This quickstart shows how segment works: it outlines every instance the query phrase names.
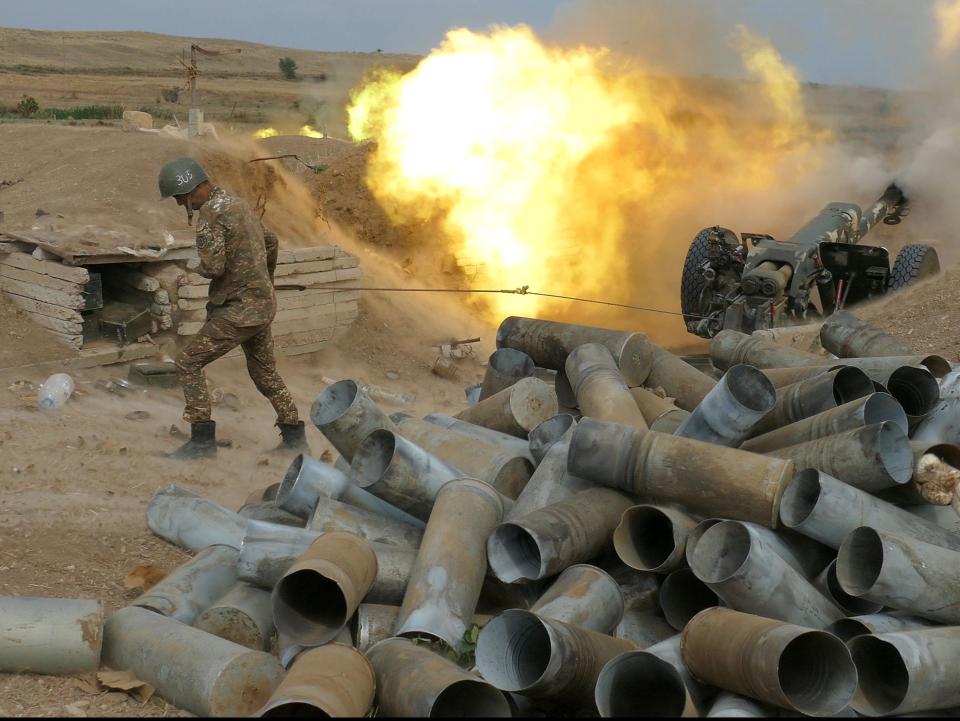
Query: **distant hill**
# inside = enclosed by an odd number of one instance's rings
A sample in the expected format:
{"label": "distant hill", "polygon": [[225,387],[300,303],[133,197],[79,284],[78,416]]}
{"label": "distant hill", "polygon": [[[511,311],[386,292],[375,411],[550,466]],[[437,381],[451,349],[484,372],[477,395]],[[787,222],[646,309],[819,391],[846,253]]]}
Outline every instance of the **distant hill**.
{"label": "distant hill", "polygon": [[189,61],[190,44],[195,43],[208,50],[218,51],[240,48],[242,53],[216,57],[202,56],[201,67],[207,73],[228,76],[278,76],[278,59],[287,55],[296,61],[300,73],[309,76],[334,73],[344,64],[357,68],[387,64],[414,67],[420,56],[377,53],[335,53],[285,48],[234,40],[177,36],[143,32],[85,31],[52,31],[9,28],[0,28],[0,69],[40,72],[101,72],[157,74],[181,73],[179,58],[182,50]]}
{"label": "distant hill", "polygon": [[[0,28],[0,106],[13,107],[23,95],[34,96],[43,108],[71,108],[94,104],[107,104],[148,111],[164,122],[187,117],[186,77],[179,60],[182,52],[188,62],[191,42],[213,51],[240,48],[241,54],[200,57],[199,102],[208,119],[238,125],[279,126],[281,131],[292,132],[305,123],[322,125],[331,135],[346,137],[345,108],[351,91],[372,68],[388,66],[404,72],[413,68],[422,57],[413,55],[308,51],[225,39],[187,37],[141,32],[83,31],[52,31]],[[830,128],[844,141],[875,151],[890,152],[909,124],[911,94],[879,89],[804,83],[803,90],[808,115],[816,124]],[[742,112],[753,112],[742,104],[742,81],[705,77],[684,80],[704,92],[727,94]],[[283,81],[278,68],[279,58],[291,56],[297,64],[299,81]],[[174,91],[180,91],[175,101],[166,97]]]}
{"label": "distant hill", "polygon": [[[275,126],[290,133],[306,123],[320,127],[333,136],[346,137],[345,110],[351,89],[360,84],[365,73],[376,67],[390,67],[404,72],[416,66],[420,56],[379,53],[340,53],[300,50],[232,40],[183,37],[142,32],[54,31],[0,28],[0,109],[13,107],[25,94],[35,98],[42,108],[69,109],[92,105],[108,105],[149,112],[161,123],[186,120],[189,101],[180,53],[189,64],[191,43],[213,51],[240,48],[240,54],[198,57],[200,72],[197,100],[207,119],[239,126]],[[277,64],[282,57],[292,57],[297,65],[297,81],[283,80]]]}

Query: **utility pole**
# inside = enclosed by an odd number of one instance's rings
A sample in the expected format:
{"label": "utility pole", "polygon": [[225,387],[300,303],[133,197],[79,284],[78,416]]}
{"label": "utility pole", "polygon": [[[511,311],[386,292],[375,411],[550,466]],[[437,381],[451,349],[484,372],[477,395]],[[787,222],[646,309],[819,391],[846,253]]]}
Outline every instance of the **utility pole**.
{"label": "utility pole", "polygon": [[197,79],[200,73],[198,66],[198,55],[213,56],[220,56],[230,54],[238,54],[243,51],[239,48],[217,51],[207,50],[195,44],[191,44],[191,56],[189,66],[181,58],[180,62],[184,66],[190,91],[188,125],[188,136],[193,137],[200,134],[203,118],[202,113],[196,104],[196,95]]}

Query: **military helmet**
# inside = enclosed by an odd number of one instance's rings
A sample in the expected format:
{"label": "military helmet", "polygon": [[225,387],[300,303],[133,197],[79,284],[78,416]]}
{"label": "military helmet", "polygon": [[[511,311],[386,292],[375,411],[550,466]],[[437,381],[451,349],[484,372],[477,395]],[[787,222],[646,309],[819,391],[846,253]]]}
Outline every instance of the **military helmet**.
{"label": "military helmet", "polygon": [[161,198],[165,198],[190,192],[203,182],[208,180],[208,176],[198,162],[188,157],[180,157],[165,164],[159,172],[159,187]]}

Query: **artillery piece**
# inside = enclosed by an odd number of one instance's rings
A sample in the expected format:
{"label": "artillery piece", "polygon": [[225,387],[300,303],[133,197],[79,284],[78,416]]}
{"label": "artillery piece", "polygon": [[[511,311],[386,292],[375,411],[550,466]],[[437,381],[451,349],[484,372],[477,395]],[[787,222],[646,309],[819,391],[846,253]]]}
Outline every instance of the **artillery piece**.
{"label": "artillery piece", "polygon": [[831,203],[789,239],[781,242],[766,234],[742,233],[739,238],[732,230],[717,226],[700,231],[692,242],[684,263],[681,284],[681,308],[688,331],[709,339],[725,328],[747,333],[761,329],[812,322],[816,318],[899,289],[915,281],[937,274],[940,268],[936,250],[928,245],[910,244],[901,249],[891,269],[887,248],[857,244],[879,222],[896,225],[909,213],[907,200],[898,186],[892,183],[866,213],[853,203]]}

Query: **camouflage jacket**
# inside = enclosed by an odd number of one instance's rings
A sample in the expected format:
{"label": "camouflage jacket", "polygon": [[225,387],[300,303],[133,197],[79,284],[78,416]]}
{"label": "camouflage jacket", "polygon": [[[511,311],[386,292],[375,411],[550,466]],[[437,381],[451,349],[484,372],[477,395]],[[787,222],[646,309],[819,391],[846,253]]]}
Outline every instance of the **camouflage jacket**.
{"label": "camouflage jacket", "polygon": [[196,243],[200,259],[199,274],[211,279],[209,291],[208,318],[222,318],[238,326],[255,326],[271,322],[276,312],[276,299],[272,279],[277,259],[278,243],[275,234],[266,232],[248,204],[240,198],[229,194],[216,185],[199,212]]}

